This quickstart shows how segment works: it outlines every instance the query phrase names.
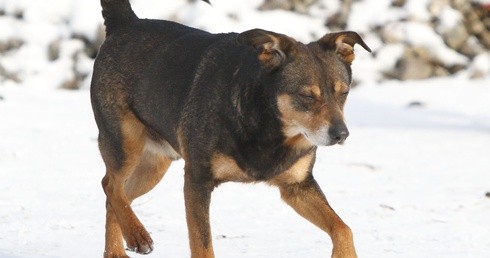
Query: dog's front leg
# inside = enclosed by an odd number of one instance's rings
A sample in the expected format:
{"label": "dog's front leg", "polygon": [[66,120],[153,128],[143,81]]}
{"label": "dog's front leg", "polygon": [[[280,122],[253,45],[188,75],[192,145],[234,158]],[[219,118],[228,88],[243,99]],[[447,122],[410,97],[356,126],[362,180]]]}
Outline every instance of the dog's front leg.
{"label": "dog's front leg", "polygon": [[196,177],[193,171],[186,169],[185,174],[184,195],[185,199],[186,215],[191,253],[191,258],[214,258],[210,225],[209,220],[209,209],[212,190],[214,189],[214,184],[212,180],[208,180]]}
{"label": "dog's front leg", "polygon": [[353,236],[350,229],[340,218],[329,205],[324,195],[316,181],[312,177],[300,183],[288,184],[280,185],[281,197],[297,212],[302,216],[329,234],[332,240],[333,246],[332,257],[337,258],[352,258],[357,257],[353,242]]}

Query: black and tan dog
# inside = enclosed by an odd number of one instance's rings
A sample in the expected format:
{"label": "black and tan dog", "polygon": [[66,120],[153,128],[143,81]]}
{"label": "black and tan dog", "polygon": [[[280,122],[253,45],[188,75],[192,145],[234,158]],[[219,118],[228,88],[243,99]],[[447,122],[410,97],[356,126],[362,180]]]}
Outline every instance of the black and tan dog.
{"label": "black and tan dog", "polygon": [[131,208],[132,201],[150,190],[161,180],[172,161],[182,157],[185,161],[185,182],[184,189],[186,213],[192,257],[214,257],[209,219],[210,194],[216,186],[224,182],[265,182],[279,188],[282,197],[294,210],[330,235],[333,243],[332,257],[356,257],[351,230],[332,210],[312,174],[315,159],[316,147],[343,143],[349,134],[342,115],[351,80],[351,63],[354,59],[353,46],[357,43],[370,51],[359,35],[353,32],[328,33],[318,41],[304,44],[282,34],[256,29],[241,33],[213,34],[168,21],[140,19],[133,12],[128,0],[101,0],[107,35],[95,63],[91,92],[92,105],[99,132],[99,148],[107,170],[102,185],[107,197],[105,257],[126,257],[123,238],[129,250],[144,254],[150,253],[154,247],[152,239]]}

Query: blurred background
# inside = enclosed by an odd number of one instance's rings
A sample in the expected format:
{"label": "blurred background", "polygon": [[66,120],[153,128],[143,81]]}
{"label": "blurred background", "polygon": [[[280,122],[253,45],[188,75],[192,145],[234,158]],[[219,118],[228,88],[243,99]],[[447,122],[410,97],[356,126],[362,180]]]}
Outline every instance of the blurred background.
{"label": "blurred background", "polygon": [[[490,4],[488,0],[309,0],[284,0],[214,1],[212,7],[198,1],[134,0],[132,5],[140,17],[168,19],[215,32],[242,31],[257,27],[269,29],[287,34],[305,42],[316,40],[328,31],[352,30],[361,34],[374,51],[372,55],[363,55],[355,64],[361,68],[355,74],[357,83],[369,80],[421,80],[434,77],[463,76],[471,80],[488,76],[490,72]],[[73,89],[88,87],[93,60],[104,38],[104,30],[100,13],[99,1],[48,0],[44,1],[14,0],[1,0],[0,5],[0,79],[3,83],[26,84],[48,76],[50,87]],[[53,70],[57,71],[58,76],[53,74]]]}

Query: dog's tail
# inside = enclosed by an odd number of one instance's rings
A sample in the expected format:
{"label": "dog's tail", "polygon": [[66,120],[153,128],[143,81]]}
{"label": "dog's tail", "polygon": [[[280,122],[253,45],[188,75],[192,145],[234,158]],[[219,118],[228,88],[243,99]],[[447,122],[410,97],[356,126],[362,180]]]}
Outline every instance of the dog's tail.
{"label": "dog's tail", "polygon": [[[125,26],[137,20],[138,18],[132,9],[129,0],[101,0],[102,13],[104,20],[104,24],[106,27],[106,34],[110,34],[114,30],[119,27]],[[209,0],[201,0],[209,4],[211,4]]]}
{"label": "dog's tail", "polygon": [[133,11],[130,4],[129,0],[101,0],[102,14],[104,19],[104,23],[106,27],[106,33],[109,34],[114,30],[119,27],[125,26],[133,22],[139,18],[136,15]]}

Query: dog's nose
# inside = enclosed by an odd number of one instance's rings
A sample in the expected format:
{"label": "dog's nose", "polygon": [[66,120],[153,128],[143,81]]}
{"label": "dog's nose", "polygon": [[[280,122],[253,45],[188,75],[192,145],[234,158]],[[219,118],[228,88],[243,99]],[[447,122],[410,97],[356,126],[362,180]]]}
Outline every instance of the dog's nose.
{"label": "dog's nose", "polygon": [[332,144],[337,144],[337,143],[341,144],[344,143],[344,142],[349,135],[349,132],[345,124],[343,123],[341,123],[334,126],[330,127],[329,132],[329,136],[332,142]]}

